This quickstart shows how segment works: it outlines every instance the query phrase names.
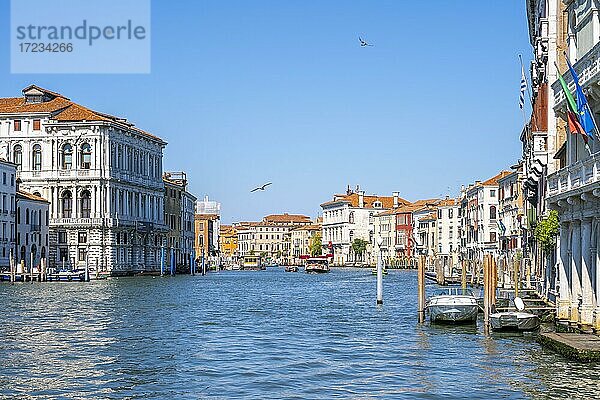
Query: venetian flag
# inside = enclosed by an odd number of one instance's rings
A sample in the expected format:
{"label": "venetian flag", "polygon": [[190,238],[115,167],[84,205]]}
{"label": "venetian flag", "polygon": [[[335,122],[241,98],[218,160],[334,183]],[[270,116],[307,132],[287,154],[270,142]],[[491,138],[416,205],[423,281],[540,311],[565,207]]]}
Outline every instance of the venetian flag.
{"label": "venetian flag", "polygon": [[576,109],[579,121],[581,126],[589,138],[593,138],[592,132],[596,129],[593,118],[590,111],[587,101],[587,99],[579,83],[578,76],[567,57],[566,60],[575,84],[576,90],[577,109]]}
{"label": "venetian flag", "polygon": [[519,106],[520,110],[524,108],[525,98],[525,92],[527,88],[527,81],[525,76],[523,64],[521,64],[522,69],[522,73],[520,85]]}

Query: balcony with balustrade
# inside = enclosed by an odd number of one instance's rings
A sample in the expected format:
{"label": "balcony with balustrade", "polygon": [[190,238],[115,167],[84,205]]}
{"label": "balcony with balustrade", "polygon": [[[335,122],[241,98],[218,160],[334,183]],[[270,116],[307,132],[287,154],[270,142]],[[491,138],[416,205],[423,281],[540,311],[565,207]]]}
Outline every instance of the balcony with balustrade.
{"label": "balcony with balustrade", "polygon": [[[600,80],[600,41],[572,66],[578,75],[580,84],[586,93],[589,101],[590,96],[600,98],[600,87],[598,87]],[[554,108],[556,112],[561,113],[566,109],[566,97],[558,80],[551,85],[554,92],[555,105]],[[571,74],[568,70],[562,75],[569,88],[571,93],[575,93],[575,85]]]}
{"label": "balcony with balustrade", "polygon": [[599,172],[600,166],[600,153],[596,153],[585,159],[581,160],[558,171],[548,176],[548,186],[547,197],[550,204],[554,203],[572,196],[585,196],[585,193],[590,193],[595,196],[600,196],[600,176]]}

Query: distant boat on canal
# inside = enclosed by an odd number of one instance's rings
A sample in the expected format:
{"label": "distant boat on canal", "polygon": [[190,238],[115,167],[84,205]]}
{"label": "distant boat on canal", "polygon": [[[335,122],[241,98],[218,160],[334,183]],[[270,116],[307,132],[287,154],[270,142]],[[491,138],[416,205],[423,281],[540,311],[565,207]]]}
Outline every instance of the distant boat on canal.
{"label": "distant boat on canal", "polygon": [[430,322],[435,323],[472,323],[476,322],[479,309],[477,301],[471,290],[458,287],[450,287],[437,290],[427,303],[427,307],[430,317]]}
{"label": "distant boat on canal", "polygon": [[292,265],[290,265],[285,267],[285,272],[298,272],[299,270],[298,266]]}
{"label": "distant boat on canal", "polygon": [[262,270],[266,269],[266,267],[260,263],[260,257],[251,255],[248,255],[243,257],[242,269],[245,270]]}
{"label": "distant boat on canal", "polygon": [[[374,275],[378,274],[377,273],[377,268],[375,267],[371,269],[371,273]],[[387,268],[382,268],[382,271],[383,275],[387,275],[388,273]]]}
{"label": "distant boat on canal", "polygon": [[328,260],[325,258],[313,257],[306,260],[305,271],[307,273],[326,273],[330,272],[330,267],[329,269]]}

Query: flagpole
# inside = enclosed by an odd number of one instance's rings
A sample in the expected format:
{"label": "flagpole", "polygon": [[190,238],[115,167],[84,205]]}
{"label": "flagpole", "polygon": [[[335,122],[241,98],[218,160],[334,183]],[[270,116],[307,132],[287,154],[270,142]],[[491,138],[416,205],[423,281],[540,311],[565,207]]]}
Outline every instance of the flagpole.
{"label": "flagpole", "polygon": [[[526,90],[529,98],[531,107],[533,108],[532,98],[531,94],[529,90],[529,86],[527,83],[526,88]],[[523,72],[524,70],[524,66],[521,54],[518,55],[521,64],[522,70]],[[527,80],[527,77],[525,76],[526,81],[528,84]]]}
{"label": "flagpole", "polygon": [[[518,54],[518,55],[522,69],[522,78],[525,78],[526,88],[528,94],[528,98],[530,96],[527,79],[525,76],[524,72],[524,68],[522,59],[521,54]],[[524,106],[521,108],[523,119],[523,121],[525,129],[526,129],[527,124],[527,120],[525,115]],[[531,98],[529,98],[532,109],[532,116],[533,114],[533,105],[531,101]]]}

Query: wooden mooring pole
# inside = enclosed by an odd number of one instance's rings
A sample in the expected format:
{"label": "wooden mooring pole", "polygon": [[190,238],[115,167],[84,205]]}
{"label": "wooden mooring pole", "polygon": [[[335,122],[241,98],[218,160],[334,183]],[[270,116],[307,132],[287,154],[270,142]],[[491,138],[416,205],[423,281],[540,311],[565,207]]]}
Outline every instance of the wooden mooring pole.
{"label": "wooden mooring pole", "polygon": [[520,276],[519,265],[519,260],[515,258],[513,261],[513,280],[515,297],[519,297],[519,289],[520,279],[519,274]]}
{"label": "wooden mooring pole", "polygon": [[425,322],[425,261],[422,255],[418,260],[417,266],[418,272],[418,319],[419,323]]}
{"label": "wooden mooring pole", "polygon": [[467,285],[466,264],[467,262],[466,260],[462,260],[461,264],[462,268],[461,275],[461,286],[463,290],[463,294],[466,289]]}
{"label": "wooden mooring pole", "polygon": [[16,279],[15,272],[16,274],[16,268],[15,261],[13,256],[12,247],[10,250],[9,260],[10,270],[10,276],[11,284],[15,284],[14,283]]}
{"label": "wooden mooring pole", "polygon": [[490,281],[491,285],[490,290],[490,312],[495,311],[496,303],[496,290],[498,282],[498,274],[497,261],[495,257],[490,255],[491,269],[491,277]]}

